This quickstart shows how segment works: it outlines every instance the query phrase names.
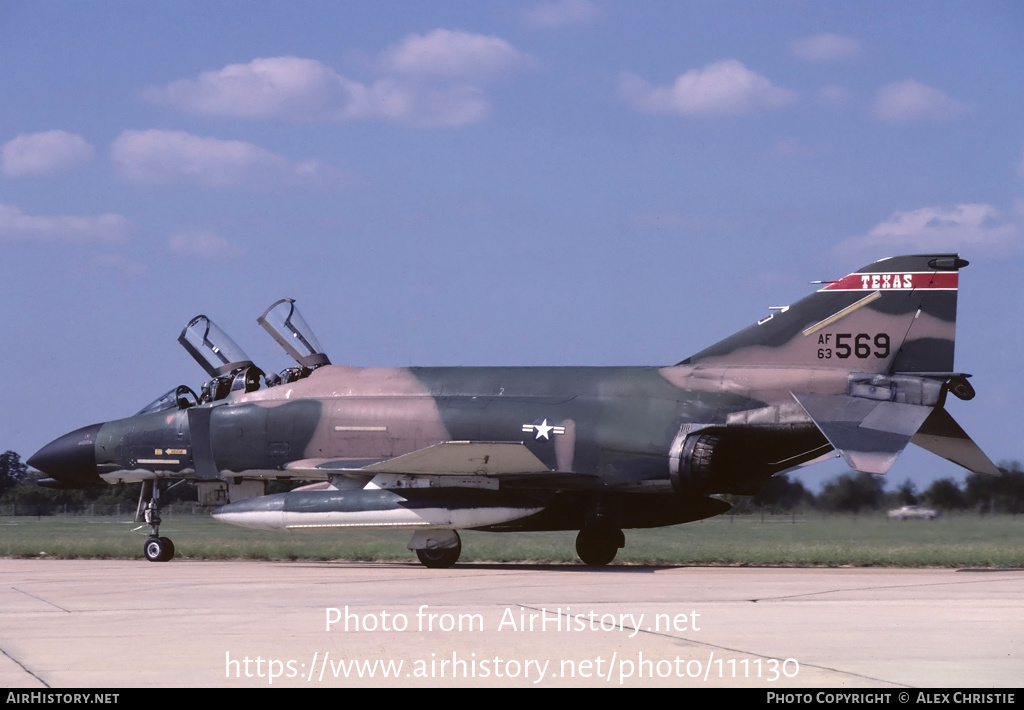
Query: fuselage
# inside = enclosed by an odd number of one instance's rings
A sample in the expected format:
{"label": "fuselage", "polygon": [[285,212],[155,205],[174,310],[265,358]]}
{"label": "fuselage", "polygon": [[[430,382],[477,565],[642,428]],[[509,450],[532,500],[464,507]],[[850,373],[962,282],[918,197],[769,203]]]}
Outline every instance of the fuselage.
{"label": "fuselage", "polygon": [[[248,392],[236,392],[222,400],[189,409],[171,408],[81,429],[54,442],[62,451],[74,448],[84,457],[89,436],[94,439],[95,467],[91,473],[83,457],[75,471],[79,481],[113,482],[194,475],[196,446],[208,446],[218,472],[224,477],[275,478],[297,461],[339,459],[361,462],[388,459],[446,441],[521,441],[552,471],[598,476],[608,489],[669,489],[681,437],[700,427],[741,439],[772,432],[772,450],[750,451],[763,463],[781,462],[821,448],[821,436],[789,394],[793,387],[825,393],[846,391],[847,374],[833,370],[741,368],[650,367],[562,368],[360,368],[327,365],[298,381]],[[194,441],[189,422],[200,414],[208,418],[209,441]]]}

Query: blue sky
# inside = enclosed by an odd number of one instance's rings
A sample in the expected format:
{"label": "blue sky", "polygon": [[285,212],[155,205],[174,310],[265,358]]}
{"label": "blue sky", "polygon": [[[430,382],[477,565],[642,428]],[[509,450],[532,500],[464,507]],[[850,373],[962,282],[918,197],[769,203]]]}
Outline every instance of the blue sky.
{"label": "blue sky", "polygon": [[[268,372],[291,364],[254,321],[279,296],[294,297],[335,363],[363,365],[655,365],[675,362],[815,289],[809,281],[839,277],[884,256],[938,250],[956,250],[973,263],[961,275],[957,368],[973,374],[978,398],[948,408],[995,461],[1023,458],[1020,420],[1024,239],[1024,10],[1019,2],[812,3],[547,1],[543,2],[0,2],[0,278],[7,336],[0,341],[0,447],[28,455],[57,435],[86,424],[127,416],[179,382],[198,387],[205,375],[175,342],[180,329],[198,312],[212,317]],[[898,461],[889,482],[959,475],[959,469],[922,451]],[[826,477],[839,469],[817,468],[804,478]]]}

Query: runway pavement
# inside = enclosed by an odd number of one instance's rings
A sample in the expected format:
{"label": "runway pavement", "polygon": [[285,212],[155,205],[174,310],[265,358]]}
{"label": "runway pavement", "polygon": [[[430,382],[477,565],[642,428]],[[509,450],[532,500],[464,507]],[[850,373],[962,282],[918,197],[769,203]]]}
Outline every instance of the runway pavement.
{"label": "runway pavement", "polygon": [[428,570],[415,564],[216,561],[4,560],[0,560],[0,686],[7,688],[129,687],[588,686],[761,687],[771,689],[810,687],[866,687],[1017,688],[1024,677],[1024,572],[867,569],[769,569],[612,566],[598,571],[580,566],[467,564],[448,570]]}

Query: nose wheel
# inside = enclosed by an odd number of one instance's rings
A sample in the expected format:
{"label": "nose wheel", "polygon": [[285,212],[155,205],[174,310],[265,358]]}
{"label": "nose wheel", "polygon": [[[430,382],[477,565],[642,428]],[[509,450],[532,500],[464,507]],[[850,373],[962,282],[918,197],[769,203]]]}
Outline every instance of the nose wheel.
{"label": "nose wheel", "polygon": [[136,522],[142,522],[150,526],[151,532],[144,545],[144,555],[147,560],[153,562],[166,562],[173,558],[175,551],[174,543],[168,538],[159,536],[160,516],[160,506],[159,501],[160,493],[159,484],[155,481],[150,480],[143,482],[137,509]]}
{"label": "nose wheel", "polygon": [[173,542],[168,538],[151,536],[146,541],[144,548],[144,554],[147,560],[153,562],[162,562],[169,561],[174,555],[175,550]]}

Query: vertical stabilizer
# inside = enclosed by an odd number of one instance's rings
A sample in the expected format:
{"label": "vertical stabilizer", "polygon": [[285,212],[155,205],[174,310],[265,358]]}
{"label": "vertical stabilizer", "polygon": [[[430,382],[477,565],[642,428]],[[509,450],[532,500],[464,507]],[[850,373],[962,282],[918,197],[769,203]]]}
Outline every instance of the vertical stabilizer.
{"label": "vertical stabilizer", "polygon": [[828,368],[879,374],[941,372],[953,372],[958,271],[969,263],[954,253],[895,257],[878,261],[840,279],[826,283],[819,291],[683,361],[681,365],[796,367]]}

